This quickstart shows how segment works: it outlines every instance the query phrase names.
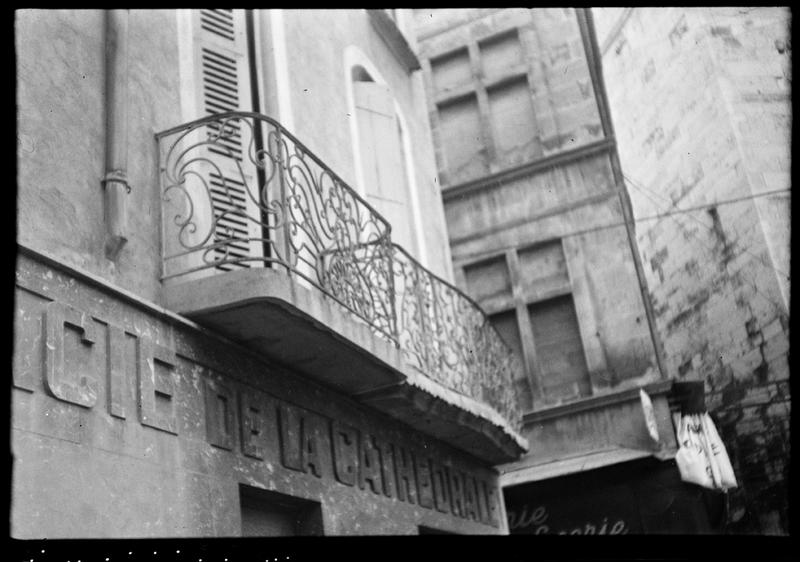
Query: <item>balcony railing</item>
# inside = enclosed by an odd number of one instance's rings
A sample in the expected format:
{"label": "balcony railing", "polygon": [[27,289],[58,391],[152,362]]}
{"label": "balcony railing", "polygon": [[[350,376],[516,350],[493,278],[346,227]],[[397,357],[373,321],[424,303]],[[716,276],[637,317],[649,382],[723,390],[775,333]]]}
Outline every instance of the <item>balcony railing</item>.
{"label": "balcony railing", "polygon": [[162,280],[198,278],[239,268],[262,267],[282,268],[340,303],[372,328],[374,332],[399,347],[417,370],[449,389],[490,405],[518,431],[522,418],[513,391],[514,373],[520,371],[515,359],[478,305],[456,288],[424,268],[404,250],[391,242],[391,226],[359,195],[274,119],[255,113],[235,112],[209,116],[157,134],[162,186]]}

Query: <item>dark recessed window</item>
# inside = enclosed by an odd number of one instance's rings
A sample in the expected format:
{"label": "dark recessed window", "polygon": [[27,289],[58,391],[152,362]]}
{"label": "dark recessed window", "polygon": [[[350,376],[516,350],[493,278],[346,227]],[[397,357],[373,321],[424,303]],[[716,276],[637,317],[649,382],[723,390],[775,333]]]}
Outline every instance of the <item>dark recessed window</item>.
{"label": "dark recessed window", "polygon": [[320,503],[246,485],[239,484],[242,528],[242,536],[258,536],[263,537],[309,535],[323,535],[322,515]]}

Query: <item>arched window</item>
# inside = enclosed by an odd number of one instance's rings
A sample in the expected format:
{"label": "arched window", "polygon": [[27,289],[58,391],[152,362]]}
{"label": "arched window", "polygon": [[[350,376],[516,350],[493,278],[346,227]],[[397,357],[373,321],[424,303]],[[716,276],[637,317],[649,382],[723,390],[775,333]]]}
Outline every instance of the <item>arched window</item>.
{"label": "arched window", "polygon": [[351,70],[352,88],[357,124],[360,159],[363,182],[362,189],[366,199],[391,223],[393,240],[415,254],[419,254],[418,229],[415,224],[409,172],[412,169],[406,147],[408,143],[402,122],[397,110],[397,105],[388,86],[375,80],[362,65],[354,65]]}

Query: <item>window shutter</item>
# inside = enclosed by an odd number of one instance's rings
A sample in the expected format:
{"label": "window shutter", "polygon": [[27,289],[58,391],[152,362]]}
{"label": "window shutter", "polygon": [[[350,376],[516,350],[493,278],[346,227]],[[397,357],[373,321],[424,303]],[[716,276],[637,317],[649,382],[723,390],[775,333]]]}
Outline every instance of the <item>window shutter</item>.
{"label": "window shutter", "polygon": [[575,398],[591,394],[591,386],[579,329],[578,321],[571,294],[532,304],[528,306],[533,334],[534,343],[540,368],[540,383],[546,398],[553,400]]}
{"label": "window shutter", "polygon": [[391,225],[393,240],[412,252],[416,248],[411,220],[408,180],[399,124],[395,112],[393,98],[387,86],[374,82],[353,82],[366,198]]}
{"label": "window shutter", "polygon": [[[213,243],[219,243],[231,238],[237,239],[214,250],[213,259],[235,259],[247,257],[259,257],[263,255],[262,242],[255,240],[262,237],[259,206],[255,202],[259,196],[255,166],[248,155],[251,151],[252,131],[243,121],[232,121],[226,129],[235,131],[233,135],[226,135],[207,148],[208,157],[217,167],[208,166],[205,178],[210,189],[214,215],[217,219]],[[198,87],[198,107],[202,113],[199,117],[230,111],[253,111],[244,11],[228,9],[194,9],[194,61]],[[245,262],[238,264],[220,264],[216,269],[227,270],[254,266],[256,262]],[[209,139],[220,134],[219,123],[212,123],[206,127],[205,133]]]}

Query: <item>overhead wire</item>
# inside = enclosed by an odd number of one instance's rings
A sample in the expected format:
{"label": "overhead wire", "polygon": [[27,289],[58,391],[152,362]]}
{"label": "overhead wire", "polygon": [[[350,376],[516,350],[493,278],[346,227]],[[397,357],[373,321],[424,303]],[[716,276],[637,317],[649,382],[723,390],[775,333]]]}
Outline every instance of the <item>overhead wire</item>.
{"label": "overhead wire", "polygon": [[[754,292],[760,296],[776,308],[779,314],[783,313],[784,306],[774,300],[768,295],[764,294],[758,287],[754,279],[745,274],[741,269],[739,273],[742,279],[752,288]],[[709,258],[711,262],[715,261],[714,255],[715,251],[713,247],[708,246],[682,223],[676,218],[677,212],[668,214],[683,232],[692,237],[706,250],[705,254]],[[628,175],[622,174],[629,184],[650,199],[658,209],[661,205],[648,194],[653,192],[645,188],[628,176]],[[687,216],[708,230],[714,233],[714,229],[688,213]],[[747,254],[759,258],[761,257],[744,249]],[[779,270],[770,265],[768,266],[779,274]],[[762,265],[767,265],[760,259],[756,260]],[[708,205],[709,209],[716,205]]]}

